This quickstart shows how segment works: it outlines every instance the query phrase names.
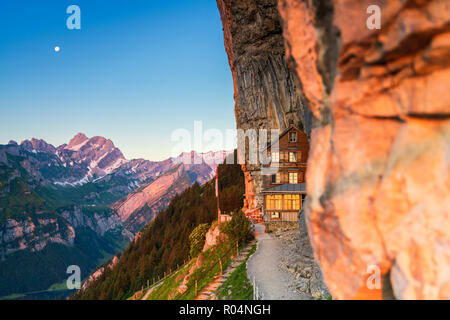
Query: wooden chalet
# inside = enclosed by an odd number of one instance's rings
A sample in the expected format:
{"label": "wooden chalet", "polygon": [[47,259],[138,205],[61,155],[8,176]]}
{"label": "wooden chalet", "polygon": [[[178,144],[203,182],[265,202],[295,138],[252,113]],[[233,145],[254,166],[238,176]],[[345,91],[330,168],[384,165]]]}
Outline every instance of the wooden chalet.
{"label": "wooden chalet", "polygon": [[263,216],[265,221],[298,221],[298,212],[302,208],[303,200],[306,194],[305,176],[309,149],[309,143],[308,138],[305,133],[295,126],[291,126],[280,135],[278,141],[278,148],[276,149],[270,145],[266,149],[271,160],[270,164],[265,166],[266,173],[263,177],[263,188],[262,192],[264,196]]}

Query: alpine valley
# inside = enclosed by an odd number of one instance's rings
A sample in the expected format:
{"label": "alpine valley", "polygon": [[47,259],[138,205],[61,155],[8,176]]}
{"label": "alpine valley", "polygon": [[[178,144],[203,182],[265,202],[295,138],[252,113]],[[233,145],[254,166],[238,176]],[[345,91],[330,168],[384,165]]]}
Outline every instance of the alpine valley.
{"label": "alpine valley", "polygon": [[85,278],[98,266],[126,248],[137,232],[167,206],[172,198],[196,182],[202,184],[214,177],[217,164],[222,162],[230,152],[224,151],[204,153],[191,152],[161,161],[152,161],[141,159],[127,160],[111,140],[98,136],[90,138],[80,132],[69,143],[56,147],[42,140],[34,139],[26,140],[19,144],[11,140],[7,145],[0,145],[0,298],[61,298],[69,295],[64,287],[68,265],[78,265],[81,270],[81,279]]}

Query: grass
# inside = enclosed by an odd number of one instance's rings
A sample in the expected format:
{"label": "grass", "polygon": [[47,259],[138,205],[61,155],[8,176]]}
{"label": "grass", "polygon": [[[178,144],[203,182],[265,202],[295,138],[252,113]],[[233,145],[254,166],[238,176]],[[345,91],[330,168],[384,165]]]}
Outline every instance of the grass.
{"label": "grass", "polygon": [[231,256],[234,252],[234,245],[229,242],[226,242],[218,246],[213,247],[202,253],[204,257],[201,267],[194,271],[190,278],[189,282],[187,283],[188,289],[180,298],[182,300],[191,300],[195,299],[195,280],[197,280],[197,292],[200,293],[202,289],[206,287],[210,282],[214,280],[214,276],[218,275],[220,273],[220,269],[219,258],[222,258],[222,267],[224,271],[228,266],[231,261]]}
{"label": "grass", "polygon": [[182,281],[189,271],[191,267],[195,262],[195,260],[192,260],[188,263],[178,271],[174,273],[165,279],[163,283],[154,289],[147,299],[148,300],[170,300],[174,298],[177,293],[177,288],[181,285]]}
{"label": "grass", "polygon": [[225,242],[217,246],[213,247],[202,253],[202,265],[190,275],[188,283],[186,284],[188,288],[186,292],[181,294],[177,291],[178,287],[182,284],[185,277],[189,273],[189,269],[196,264],[198,257],[193,259],[177,272],[167,277],[161,285],[155,288],[149,296],[147,300],[191,300],[195,299],[195,283],[197,280],[197,293],[200,293],[202,289],[206,287],[220,272],[219,258],[222,258],[222,267],[225,271],[231,260],[231,256],[234,252],[234,245],[229,242]]}
{"label": "grass", "polygon": [[238,267],[233,272],[217,291],[216,293],[219,299],[224,300],[251,300],[253,295],[253,287],[251,283],[247,277],[246,263],[251,255],[256,251],[256,245],[254,245],[247,256],[244,262]]}

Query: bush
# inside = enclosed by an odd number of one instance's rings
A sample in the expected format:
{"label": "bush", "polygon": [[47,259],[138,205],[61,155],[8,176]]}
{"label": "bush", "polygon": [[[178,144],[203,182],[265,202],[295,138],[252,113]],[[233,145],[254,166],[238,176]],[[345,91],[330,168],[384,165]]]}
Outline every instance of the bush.
{"label": "bush", "polygon": [[189,236],[190,250],[190,254],[191,258],[193,258],[197,256],[202,250],[205,242],[205,236],[209,229],[209,224],[200,224],[193,230]]}
{"label": "bush", "polygon": [[224,233],[228,236],[230,240],[234,242],[238,241],[240,243],[246,243],[254,239],[251,229],[251,224],[250,222],[242,211],[243,210],[239,210],[233,212],[231,221],[228,222],[222,225],[221,230]]}

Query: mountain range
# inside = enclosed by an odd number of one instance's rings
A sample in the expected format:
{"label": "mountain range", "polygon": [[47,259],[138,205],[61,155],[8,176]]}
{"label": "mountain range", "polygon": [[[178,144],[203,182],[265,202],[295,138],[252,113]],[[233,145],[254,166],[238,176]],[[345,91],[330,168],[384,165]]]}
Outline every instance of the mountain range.
{"label": "mountain range", "polygon": [[[161,161],[152,161],[141,159],[128,160],[111,140],[98,136],[90,138],[80,132],[66,144],[56,147],[40,139],[25,140],[19,144],[11,140],[7,145],[0,145],[0,297],[11,294],[42,290],[65,279],[67,266],[75,264],[80,266],[83,277],[87,276],[97,265],[123,249],[139,230],[165,208],[173,197],[196,182],[202,184],[213,177],[217,166],[230,152],[224,151],[204,153],[191,152]],[[202,159],[194,164],[185,164],[186,157]]]}

